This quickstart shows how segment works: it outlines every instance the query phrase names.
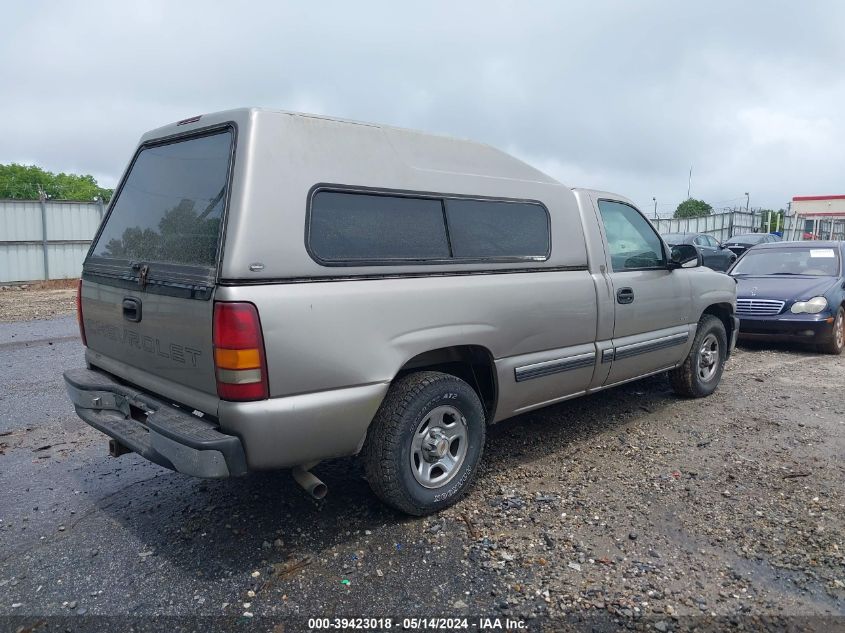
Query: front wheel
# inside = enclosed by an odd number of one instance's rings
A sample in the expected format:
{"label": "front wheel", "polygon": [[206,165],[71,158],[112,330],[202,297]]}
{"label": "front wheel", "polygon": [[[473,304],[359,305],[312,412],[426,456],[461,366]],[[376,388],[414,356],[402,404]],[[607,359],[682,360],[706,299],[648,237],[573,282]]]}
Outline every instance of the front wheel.
{"label": "front wheel", "polygon": [[834,321],[830,339],[818,346],[820,351],[830,354],[837,355],[841,354],[845,345],[845,308],[840,307],[837,311]]}
{"label": "front wheel", "polygon": [[486,423],[483,407],[477,394],[466,382],[452,375],[430,371],[423,371],[402,377],[394,383],[371,424],[363,450],[364,468],[371,488],[382,501],[400,511],[419,516],[439,511],[454,504],[470,487],[482,454],[485,439]]}
{"label": "front wheel", "polygon": [[711,315],[704,315],[699,321],[695,338],[688,355],[682,364],[669,372],[670,383],[676,393],[683,396],[697,398],[708,396],[715,391],[720,381],[727,355],[727,337],[725,327],[721,320]]}

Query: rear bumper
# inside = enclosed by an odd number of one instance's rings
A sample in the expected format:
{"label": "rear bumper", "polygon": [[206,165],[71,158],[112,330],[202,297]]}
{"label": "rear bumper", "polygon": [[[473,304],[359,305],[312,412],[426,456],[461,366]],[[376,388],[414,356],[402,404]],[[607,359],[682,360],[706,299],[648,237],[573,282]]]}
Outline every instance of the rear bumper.
{"label": "rear bumper", "polygon": [[66,388],[79,417],[93,427],[113,438],[129,449],[157,464],[188,475],[207,478],[219,478],[242,475],[247,472],[247,464],[241,440],[235,436],[221,433],[216,426],[190,413],[163,402],[134,388],[118,383],[105,373],[90,369],[73,369],[64,374]]}
{"label": "rear bumper", "polygon": [[757,339],[802,341],[813,343],[825,341],[833,335],[832,323],[827,321],[830,315],[781,315],[767,318],[761,317],[754,318],[740,317],[740,338],[749,339]]}

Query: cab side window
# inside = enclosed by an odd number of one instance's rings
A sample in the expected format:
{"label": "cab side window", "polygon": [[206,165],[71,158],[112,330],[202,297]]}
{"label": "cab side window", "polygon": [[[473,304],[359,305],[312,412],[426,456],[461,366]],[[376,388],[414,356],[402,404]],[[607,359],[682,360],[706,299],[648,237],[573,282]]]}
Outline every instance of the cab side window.
{"label": "cab side window", "polygon": [[645,218],[634,208],[626,204],[614,201],[600,200],[598,204],[605,230],[611,258],[611,263],[613,271],[633,270],[662,267],[666,264],[661,241],[658,235]]}

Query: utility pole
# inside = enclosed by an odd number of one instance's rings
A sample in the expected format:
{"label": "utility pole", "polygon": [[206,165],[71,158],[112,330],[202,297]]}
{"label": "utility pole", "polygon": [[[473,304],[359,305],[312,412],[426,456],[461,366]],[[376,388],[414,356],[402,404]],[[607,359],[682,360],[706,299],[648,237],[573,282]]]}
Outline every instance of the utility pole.
{"label": "utility pole", "polygon": [[691,182],[692,168],[692,164],[689,171],[688,184],[688,194],[687,199],[691,199]]}
{"label": "utility pole", "polygon": [[657,204],[656,197],[653,197],[654,207],[654,217],[656,221],[658,218],[657,208]]}
{"label": "utility pole", "polygon": [[749,192],[745,192],[745,194],[743,194],[747,197],[746,206],[746,213],[750,212],[749,211],[750,200],[750,196]]}

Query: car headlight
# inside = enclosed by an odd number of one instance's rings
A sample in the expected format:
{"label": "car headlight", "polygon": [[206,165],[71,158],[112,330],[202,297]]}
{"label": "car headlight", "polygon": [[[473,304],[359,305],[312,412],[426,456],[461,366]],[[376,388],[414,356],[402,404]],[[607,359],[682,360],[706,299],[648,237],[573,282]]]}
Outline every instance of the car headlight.
{"label": "car headlight", "polygon": [[793,304],[790,310],[793,313],[797,314],[801,313],[816,314],[827,308],[828,304],[826,298],[822,296],[818,296],[808,300],[809,301],[800,301]]}

